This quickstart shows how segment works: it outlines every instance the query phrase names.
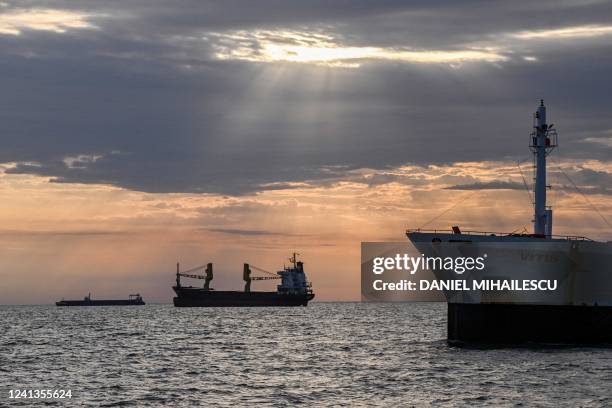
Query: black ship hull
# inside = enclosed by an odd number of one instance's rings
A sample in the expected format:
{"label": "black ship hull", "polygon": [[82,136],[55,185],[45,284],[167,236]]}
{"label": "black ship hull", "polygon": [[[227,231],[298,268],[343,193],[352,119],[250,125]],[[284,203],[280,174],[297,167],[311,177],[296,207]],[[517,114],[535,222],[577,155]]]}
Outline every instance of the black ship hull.
{"label": "black ship hull", "polygon": [[276,292],[255,292],[205,290],[201,288],[185,287],[173,287],[177,295],[173,300],[174,306],[179,307],[260,307],[283,306],[307,306],[308,302],[314,298],[314,294],[310,293],[300,294],[280,294]]}
{"label": "black ship hull", "polygon": [[516,345],[533,343],[540,344],[578,344],[605,345],[612,344],[612,306],[539,305],[498,303],[484,304],[448,303],[448,344],[460,346],[481,345]]}
{"label": "black ship hull", "polygon": [[64,300],[56,302],[56,306],[130,306],[145,305],[145,302],[141,300],[136,300],[118,299],[116,300]]}

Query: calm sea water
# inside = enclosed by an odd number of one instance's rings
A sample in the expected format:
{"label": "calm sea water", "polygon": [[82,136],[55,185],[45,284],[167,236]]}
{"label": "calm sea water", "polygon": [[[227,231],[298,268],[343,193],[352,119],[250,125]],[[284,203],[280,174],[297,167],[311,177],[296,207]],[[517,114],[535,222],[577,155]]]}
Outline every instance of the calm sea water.
{"label": "calm sea water", "polygon": [[56,405],[149,406],[293,406],[301,404],[324,406],[418,406],[434,404],[444,406],[500,405],[515,406],[608,406],[612,404],[612,349],[590,348],[469,350],[448,347],[445,341],[445,304],[409,304],[312,303],[306,308],[257,308],[177,309],[169,305],[149,305],[142,307],[57,308],[53,306],[0,306],[0,375],[1,405],[34,406],[36,401],[8,400],[8,389],[72,389],[73,399]]}

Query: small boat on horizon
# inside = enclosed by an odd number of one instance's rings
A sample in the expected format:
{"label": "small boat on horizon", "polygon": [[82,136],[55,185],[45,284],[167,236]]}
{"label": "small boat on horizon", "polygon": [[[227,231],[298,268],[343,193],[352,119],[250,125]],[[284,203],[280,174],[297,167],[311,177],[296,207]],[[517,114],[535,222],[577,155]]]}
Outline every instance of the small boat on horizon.
{"label": "small boat on horizon", "polygon": [[130,294],[128,299],[99,299],[101,300],[91,298],[91,292],[81,300],[64,300],[62,297],[62,300],[55,302],[56,306],[122,306],[145,305],[145,303],[142,298],[140,294]]}

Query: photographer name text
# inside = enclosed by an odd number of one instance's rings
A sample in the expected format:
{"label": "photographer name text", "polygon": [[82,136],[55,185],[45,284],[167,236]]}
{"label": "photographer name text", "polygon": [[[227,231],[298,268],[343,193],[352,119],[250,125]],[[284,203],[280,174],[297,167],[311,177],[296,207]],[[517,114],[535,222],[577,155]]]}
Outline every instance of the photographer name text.
{"label": "photographer name text", "polygon": [[516,280],[494,279],[484,279],[480,280],[420,280],[416,281],[406,280],[402,280],[394,282],[386,282],[382,280],[373,280],[373,289],[377,291],[467,291],[475,290],[482,291],[553,291],[557,289],[558,284],[557,280]]}

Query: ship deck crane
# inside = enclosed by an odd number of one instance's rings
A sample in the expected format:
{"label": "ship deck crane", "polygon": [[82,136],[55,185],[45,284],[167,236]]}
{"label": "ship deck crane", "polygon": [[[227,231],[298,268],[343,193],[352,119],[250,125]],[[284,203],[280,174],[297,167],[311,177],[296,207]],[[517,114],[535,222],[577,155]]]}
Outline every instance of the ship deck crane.
{"label": "ship deck crane", "polygon": [[[282,279],[282,277],[274,273],[247,263],[245,262],[243,272],[243,278],[245,282],[245,287],[244,292],[250,292],[251,281],[255,281],[272,280]],[[268,276],[251,276],[251,268],[264,273],[268,274]]]}
{"label": "ship deck crane", "polygon": [[[176,286],[181,287],[180,281],[180,277],[183,277],[197,279],[201,279],[205,280],[204,286],[204,290],[210,290],[210,283],[213,279],[213,267],[211,262],[206,265],[201,265],[183,272],[180,272],[180,268],[179,263],[177,263],[176,280]],[[205,270],[205,275],[191,273],[196,271]]]}
{"label": "ship deck crane", "polygon": [[[176,286],[181,287],[180,277],[205,280],[203,290],[212,290],[210,287],[210,283],[213,279],[213,270],[212,263],[208,263],[207,265],[201,265],[182,272],[181,273],[179,263],[177,263],[176,278]],[[244,263],[243,278],[245,282],[245,292],[250,292],[251,281],[279,280],[283,278],[274,273],[258,267]],[[267,274],[267,276],[251,276],[251,268],[260,272]],[[204,271],[205,269],[205,274],[198,274],[193,272]]]}

